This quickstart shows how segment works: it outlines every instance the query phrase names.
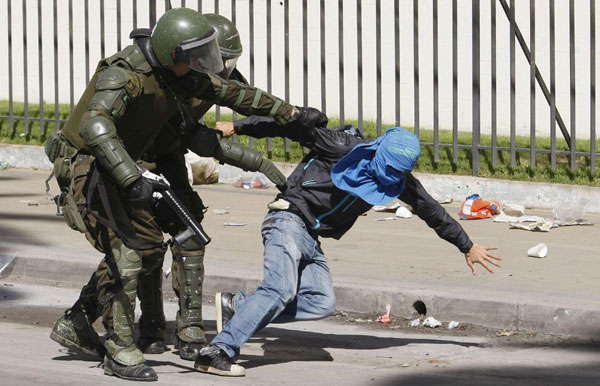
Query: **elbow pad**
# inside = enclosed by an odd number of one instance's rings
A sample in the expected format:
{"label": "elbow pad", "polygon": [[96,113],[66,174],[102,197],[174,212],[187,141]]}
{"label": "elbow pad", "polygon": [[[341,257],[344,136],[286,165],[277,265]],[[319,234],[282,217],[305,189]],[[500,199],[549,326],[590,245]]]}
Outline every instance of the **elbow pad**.
{"label": "elbow pad", "polygon": [[240,168],[247,171],[258,171],[263,159],[262,154],[257,151],[240,144],[223,138],[219,140],[220,151],[218,153],[216,158],[220,161]]}
{"label": "elbow pad", "polygon": [[220,161],[240,168],[247,171],[257,171],[262,173],[277,186],[282,186],[286,184],[286,178],[281,172],[271,161],[264,159],[261,153],[238,143],[225,139],[219,140],[220,150],[216,158]]}
{"label": "elbow pad", "polygon": [[97,115],[84,122],[80,129],[80,133],[87,147],[94,156],[115,180],[119,186],[123,187],[127,186],[139,177],[140,175],[135,163],[126,151],[119,139],[113,121],[101,115]]}

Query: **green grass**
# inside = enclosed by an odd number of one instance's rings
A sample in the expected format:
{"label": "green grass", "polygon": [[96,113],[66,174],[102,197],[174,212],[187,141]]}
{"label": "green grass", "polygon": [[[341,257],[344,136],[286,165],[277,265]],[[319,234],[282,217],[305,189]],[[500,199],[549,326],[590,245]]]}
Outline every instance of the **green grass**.
{"label": "green grass", "polygon": [[[492,165],[492,150],[480,150],[481,164],[479,176],[513,180],[600,186],[600,170],[592,175],[590,165],[590,157],[577,157],[577,170],[571,171],[568,156],[557,156],[557,168],[552,171],[549,154],[537,154],[535,168],[530,167],[529,153],[516,153],[516,167],[510,167],[510,151],[499,151],[497,165]],[[457,165],[452,163],[452,148],[439,148],[439,162],[434,162],[434,148],[424,146],[416,171],[430,173],[465,175],[472,175],[471,163],[472,155],[471,149],[459,149]],[[45,121],[45,136],[40,133],[39,121],[30,121],[30,134],[25,136],[23,121],[14,121],[15,130],[12,136],[9,131],[9,123],[7,119],[0,119],[0,143],[43,145],[47,134],[54,131],[54,120]],[[267,139],[254,140],[255,148],[273,160],[296,163],[303,157],[303,149],[298,143],[292,142],[289,153],[285,152],[284,139],[275,137],[272,141],[272,151],[268,152]],[[362,124],[366,138],[375,138],[377,134],[376,122],[366,121]],[[452,143],[452,131],[441,130],[439,134],[439,143]],[[421,129],[419,139],[423,142],[433,142],[433,131]],[[471,145],[471,134],[463,131],[458,137],[458,143],[462,145]],[[550,138],[536,138],[537,149],[550,149]],[[590,140],[577,140],[576,147],[578,151],[590,151]],[[54,105],[44,104],[44,118],[54,119]],[[516,137],[517,148],[529,148],[529,137]],[[14,116],[24,116],[24,103],[13,103]],[[70,105],[59,105],[60,120],[68,118]],[[558,131],[557,140],[557,150],[568,150],[568,146]],[[498,136],[498,147],[510,147],[510,137]],[[29,104],[29,117],[39,117],[39,106]],[[205,117],[205,123],[210,127],[214,127],[215,114],[209,112]],[[8,101],[0,101],[0,115],[8,115]],[[488,135],[482,135],[480,144],[491,146],[492,138]],[[339,119],[332,117],[329,122],[329,127],[339,126]],[[238,137],[241,143],[249,145],[252,140],[247,137]],[[231,115],[221,114],[221,120],[231,120]],[[348,120],[344,123],[357,126],[357,121]],[[391,127],[393,124],[383,124],[383,127]],[[600,141],[597,141],[597,148],[600,149]]]}
{"label": "green grass", "polygon": [[[44,122],[44,134],[42,134],[39,121],[29,121],[29,136],[25,132],[25,121],[13,121],[14,131],[11,136],[9,119],[0,119],[0,143],[39,145],[43,145],[48,134],[55,131],[55,106],[52,104],[44,104],[44,118],[49,120]],[[29,104],[28,109],[28,116],[31,118],[40,118],[40,109],[38,104]],[[65,104],[59,104],[59,119],[67,119],[70,113],[69,105]],[[25,104],[16,102],[13,105],[13,115],[23,117]],[[9,105],[8,101],[0,101],[0,115],[9,115]]]}

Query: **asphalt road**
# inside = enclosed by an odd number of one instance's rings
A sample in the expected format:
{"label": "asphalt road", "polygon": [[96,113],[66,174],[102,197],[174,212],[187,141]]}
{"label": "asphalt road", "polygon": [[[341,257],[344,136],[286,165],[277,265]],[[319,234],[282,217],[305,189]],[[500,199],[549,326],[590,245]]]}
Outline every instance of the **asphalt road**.
{"label": "asphalt road", "polygon": [[[498,337],[495,332],[470,326],[464,330],[417,330],[404,327],[404,321],[397,321],[391,326],[357,321],[357,316],[332,316],[322,321],[269,326],[243,347],[239,362],[248,369],[246,378],[226,378],[197,373],[193,370],[192,363],[181,360],[173,349],[163,354],[146,356],[148,362],[160,375],[157,384],[172,385],[405,385],[448,385],[461,384],[494,385],[587,385],[600,383],[600,347],[588,342],[541,335],[521,335]],[[5,280],[0,282],[0,385],[72,385],[133,384],[104,374],[99,359],[71,352],[47,338],[53,322],[77,297],[76,290],[30,285]],[[214,308],[208,303],[204,310],[209,339],[215,334]],[[172,330],[176,304],[167,301],[166,313]]]}

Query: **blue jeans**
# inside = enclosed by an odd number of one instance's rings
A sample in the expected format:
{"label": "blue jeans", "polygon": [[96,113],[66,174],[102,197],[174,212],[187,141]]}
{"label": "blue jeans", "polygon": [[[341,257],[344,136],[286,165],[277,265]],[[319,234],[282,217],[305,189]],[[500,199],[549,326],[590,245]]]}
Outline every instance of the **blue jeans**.
{"label": "blue jeans", "polygon": [[329,316],[335,309],[335,296],[330,271],[318,240],[309,233],[302,219],[295,214],[284,211],[274,211],[267,214],[262,226],[262,233],[264,248],[264,282],[254,293],[247,295],[241,291],[234,297],[234,315],[222,331],[213,340],[211,344],[220,347],[233,359],[239,355],[240,347],[258,331],[271,322],[280,323],[295,321],[320,319]]}

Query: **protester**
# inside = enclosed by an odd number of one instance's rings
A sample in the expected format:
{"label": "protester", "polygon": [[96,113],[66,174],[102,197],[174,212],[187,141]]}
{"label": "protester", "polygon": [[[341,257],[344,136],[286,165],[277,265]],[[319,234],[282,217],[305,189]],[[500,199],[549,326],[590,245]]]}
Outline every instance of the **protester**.
{"label": "protester", "polygon": [[358,217],[375,205],[382,205],[398,198],[411,206],[414,213],[426,222],[440,237],[456,246],[465,256],[467,265],[476,273],[475,264],[480,264],[492,274],[491,265],[498,266],[499,257],[490,252],[496,248],[473,244],[463,229],[425,189],[411,173],[420,155],[419,141],[411,132],[399,127],[390,128],[377,140],[368,142],[355,127],[343,126],[333,130],[325,128],[326,123],[312,127],[301,126],[292,122],[282,126],[276,125],[273,119],[253,116],[234,123],[218,123],[216,128],[228,135],[235,133],[255,137],[285,137],[299,142],[310,151],[288,178],[286,189],[272,202],[262,225],[262,235],[264,247],[264,283],[250,296],[241,291],[236,294],[220,293],[216,294],[217,328],[218,334],[212,341],[210,346],[201,350],[195,364],[197,371],[228,376],[244,376],[246,370],[235,362],[242,345],[258,331],[271,322],[284,322],[320,319],[329,315],[335,310],[335,298],[330,271],[319,241],[320,237],[341,238],[353,225]]}

